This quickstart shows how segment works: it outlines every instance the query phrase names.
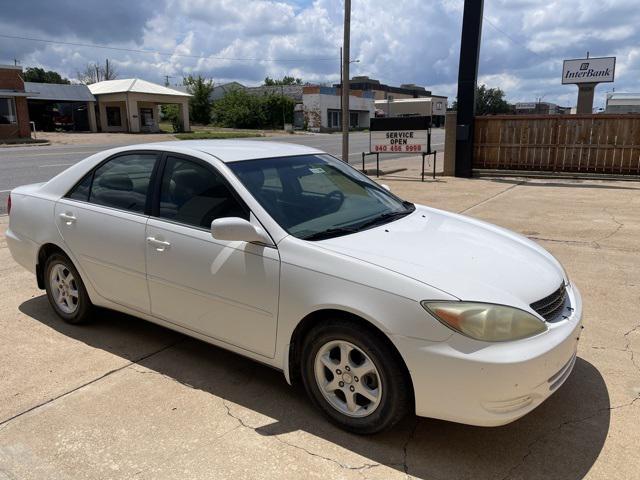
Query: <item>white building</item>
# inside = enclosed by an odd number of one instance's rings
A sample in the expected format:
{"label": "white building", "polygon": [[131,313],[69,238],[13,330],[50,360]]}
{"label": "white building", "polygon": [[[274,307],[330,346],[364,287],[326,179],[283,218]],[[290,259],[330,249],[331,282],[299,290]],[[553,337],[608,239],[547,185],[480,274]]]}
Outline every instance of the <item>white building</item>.
{"label": "white building", "polygon": [[433,126],[439,126],[444,125],[444,120],[446,115],[447,103],[447,97],[443,96],[430,96],[427,97],[379,100],[375,100],[375,108],[379,115],[387,117],[395,117],[414,116],[418,115],[425,116],[432,116]]}
{"label": "white building", "polygon": [[[341,129],[341,97],[339,88],[320,86],[303,86],[302,110],[304,117],[304,123],[310,131],[335,131]],[[349,124],[351,129],[364,129],[370,127],[370,118],[374,117],[375,107],[372,92],[367,92],[352,90],[349,99]]]}
{"label": "white building", "polygon": [[189,131],[189,102],[190,94],[140,79],[132,79],[111,80],[94,83],[88,86],[91,92],[98,102],[97,109],[98,127],[101,132],[159,132],[159,106],[165,104],[177,104],[185,131]]}
{"label": "white building", "polygon": [[606,106],[605,113],[617,114],[634,113],[640,113],[640,93],[608,93],[606,100]]}

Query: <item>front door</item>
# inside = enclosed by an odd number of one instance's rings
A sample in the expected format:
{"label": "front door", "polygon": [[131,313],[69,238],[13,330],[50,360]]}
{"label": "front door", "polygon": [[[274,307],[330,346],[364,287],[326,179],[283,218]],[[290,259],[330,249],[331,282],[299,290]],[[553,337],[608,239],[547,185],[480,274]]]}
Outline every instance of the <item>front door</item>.
{"label": "front door", "polygon": [[128,153],[117,156],[100,165],[81,180],[66,197],[57,202],[55,209],[55,218],[63,239],[87,275],[87,279],[101,296],[109,300],[144,313],[149,313],[150,309],[145,272],[145,230],[148,217],[144,212],[151,177],[158,155],[154,153]]}
{"label": "front door", "polygon": [[235,194],[219,172],[209,165],[194,159],[168,155],[162,176],[158,205],[154,205],[154,214],[147,224],[147,275],[153,315],[191,330],[268,357],[274,356],[277,319],[280,261],[277,249],[251,243],[222,241],[211,238],[210,224],[215,218],[230,217],[241,217],[255,221],[245,205]]}
{"label": "front door", "polygon": [[153,115],[153,109],[145,107],[146,108],[140,108],[141,126],[146,130],[153,130],[155,125]]}

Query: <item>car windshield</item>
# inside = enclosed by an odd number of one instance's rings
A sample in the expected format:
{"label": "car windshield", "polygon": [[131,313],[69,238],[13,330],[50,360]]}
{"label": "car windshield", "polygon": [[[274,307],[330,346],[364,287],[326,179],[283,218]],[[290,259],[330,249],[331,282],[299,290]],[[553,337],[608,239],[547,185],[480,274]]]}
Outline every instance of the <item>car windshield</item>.
{"label": "car windshield", "polygon": [[269,214],[291,235],[305,240],[319,240],[349,234],[389,222],[410,214],[415,208],[413,204],[403,201],[361,173],[329,155],[305,155],[298,156],[229,162],[229,167]]}

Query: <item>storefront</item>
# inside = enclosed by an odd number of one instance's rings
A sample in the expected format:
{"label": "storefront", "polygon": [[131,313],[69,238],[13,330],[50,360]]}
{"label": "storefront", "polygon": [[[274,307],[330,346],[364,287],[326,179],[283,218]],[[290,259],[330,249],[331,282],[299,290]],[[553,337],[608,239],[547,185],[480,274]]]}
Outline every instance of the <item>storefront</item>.
{"label": "storefront", "polygon": [[86,85],[80,84],[52,84],[29,82],[25,82],[25,90],[29,94],[28,101],[29,116],[37,131],[53,131],[57,130],[70,131],[97,131],[95,116],[95,106],[96,100]]}
{"label": "storefront", "polygon": [[97,101],[97,122],[99,130],[105,132],[159,132],[159,110],[161,105],[170,104],[177,104],[185,132],[189,130],[189,102],[190,94],[139,79],[123,79],[99,82],[88,86]]}

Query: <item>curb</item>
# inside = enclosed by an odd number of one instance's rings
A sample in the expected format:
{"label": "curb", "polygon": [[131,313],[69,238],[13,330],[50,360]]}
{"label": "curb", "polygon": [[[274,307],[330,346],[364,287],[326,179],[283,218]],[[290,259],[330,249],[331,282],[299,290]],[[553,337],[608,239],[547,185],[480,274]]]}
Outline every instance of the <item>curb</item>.
{"label": "curb", "polygon": [[46,142],[22,143],[10,144],[0,144],[0,149],[2,148],[6,148],[27,147],[33,147],[46,146],[50,146],[51,142],[48,141]]}
{"label": "curb", "polygon": [[640,176],[635,175],[613,174],[586,173],[572,172],[521,171],[515,170],[479,169],[473,169],[472,174],[474,178],[497,177],[513,177],[528,178],[551,179],[593,180],[626,181],[640,181]]}

